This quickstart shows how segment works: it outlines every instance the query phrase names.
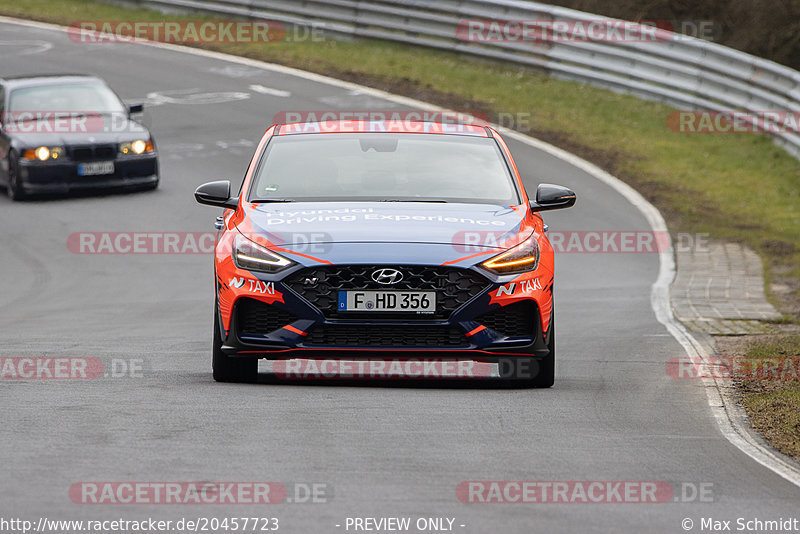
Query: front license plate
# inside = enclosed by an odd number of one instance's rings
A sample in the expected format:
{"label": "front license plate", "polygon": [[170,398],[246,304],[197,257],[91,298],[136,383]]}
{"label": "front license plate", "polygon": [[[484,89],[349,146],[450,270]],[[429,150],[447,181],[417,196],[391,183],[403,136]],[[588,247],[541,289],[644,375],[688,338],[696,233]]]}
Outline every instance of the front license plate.
{"label": "front license plate", "polygon": [[339,291],[338,309],[342,311],[391,312],[407,312],[434,313],[436,308],[436,293],[432,291],[365,291]]}
{"label": "front license plate", "polygon": [[107,162],[99,162],[79,164],[78,167],[78,176],[87,176],[98,175],[113,174],[115,170],[114,163],[112,160]]}

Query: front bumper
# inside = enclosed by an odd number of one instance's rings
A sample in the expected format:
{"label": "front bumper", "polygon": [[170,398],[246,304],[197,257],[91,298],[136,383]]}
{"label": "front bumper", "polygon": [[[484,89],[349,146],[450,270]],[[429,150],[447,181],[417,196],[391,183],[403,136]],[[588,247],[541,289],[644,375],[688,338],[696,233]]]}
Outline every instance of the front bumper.
{"label": "front bumper", "polygon": [[94,176],[78,176],[78,168],[79,162],[65,160],[56,162],[42,162],[19,159],[19,183],[24,192],[30,194],[51,194],[98,189],[131,189],[151,187],[159,182],[157,154],[141,156],[118,158],[114,161],[114,173]]}
{"label": "front bumper", "polygon": [[[224,352],[231,356],[263,358],[333,358],[420,357],[420,353],[435,351],[438,356],[494,361],[493,356],[521,354],[542,358],[548,355],[550,313],[552,300],[552,275],[546,285],[538,281],[537,273],[526,274],[527,279],[537,279],[536,284],[526,285],[515,279],[491,280],[474,269],[434,266],[403,266],[399,268],[416,275],[411,277],[416,285],[399,289],[435,289],[441,305],[434,315],[386,315],[342,313],[337,311],[335,294],[340,290],[366,288],[359,274],[382,266],[333,266],[326,269],[345,272],[341,277],[325,276],[324,268],[305,268],[293,271],[279,280],[254,280],[246,279],[218,280],[221,334]],[[312,278],[319,280],[315,287],[305,287],[297,281]],[[531,293],[522,289],[539,288]]]}

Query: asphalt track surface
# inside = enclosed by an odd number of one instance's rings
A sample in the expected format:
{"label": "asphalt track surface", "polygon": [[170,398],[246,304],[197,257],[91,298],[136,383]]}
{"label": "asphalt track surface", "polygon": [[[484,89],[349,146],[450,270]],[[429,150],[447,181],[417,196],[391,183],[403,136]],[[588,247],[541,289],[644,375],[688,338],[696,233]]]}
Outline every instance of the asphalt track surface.
{"label": "asphalt track surface", "polygon": [[[142,366],[142,372],[92,380],[3,380],[0,387],[3,409],[0,454],[0,511],[3,517],[77,519],[277,516],[283,533],[344,532],[347,517],[454,517],[454,530],[466,533],[594,532],[683,532],[682,519],[692,518],[698,531],[702,517],[735,522],[736,518],[776,519],[797,516],[800,490],[740,452],[717,430],[700,381],[671,379],[664,363],[685,353],[653,315],[649,291],[659,269],[656,254],[562,254],[557,257],[556,307],[558,357],[556,386],[548,390],[387,386],[379,382],[347,385],[264,383],[251,385],[215,384],[210,374],[213,285],[211,257],[204,254],[136,255],[76,255],[66,247],[72,232],[211,232],[217,210],[195,204],[192,193],[197,184],[216,179],[240,180],[257,140],[278,111],[313,109],[402,109],[397,105],[339,87],[215,59],[144,46],[74,44],[64,33],[0,23],[0,73],[89,72],[103,76],[126,100],[149,102],[144,121],[156,135],[161,157],[161,188],[153,192],[13,203],[0,196],[0,289],[2,357],[91,356],[120,370],[124,362]],[[327,484],[329,502],[316,504],[222,505],[77,504],[69,498],[69,486],[82,481],[271,481]],[[713,501],[652,504],[465,504],[456,499],[456,485],[467,480],[585,481],[669,481],[677,490],[711,484]],[[580,199],[575,208],[545,216],[553,230],[649,230],[643,215],[615,191],[566,163],[525,145],[509,143],[530,190],[540,181],[573,187]],[[253,85],[279,90],[266,92],[251,89]]]}

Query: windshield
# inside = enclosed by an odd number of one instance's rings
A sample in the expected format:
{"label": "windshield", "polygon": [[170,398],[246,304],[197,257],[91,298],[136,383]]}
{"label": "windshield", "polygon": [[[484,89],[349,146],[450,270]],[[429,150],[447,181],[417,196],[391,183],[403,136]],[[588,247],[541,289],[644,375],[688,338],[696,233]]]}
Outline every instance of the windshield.
{"label": "windshield", "polygon": [[439,201],[515,205],[521,202],[508,167],[496,142],[489,138],[448,135],[358,133],[354,134],[299,134],[275,137],[269,142],[250,190],[250,201],[269,200],[299,201],[310,200]]}
{"label": "windshield", "polygon": [[80,83],[71,83],[35,86],[15,89],[10,94],[8,111],[14,112],[31,111],[75,112],[90,113],[120,113],[125,112],[125,108],[114,93],[104,83],[87,81]]}

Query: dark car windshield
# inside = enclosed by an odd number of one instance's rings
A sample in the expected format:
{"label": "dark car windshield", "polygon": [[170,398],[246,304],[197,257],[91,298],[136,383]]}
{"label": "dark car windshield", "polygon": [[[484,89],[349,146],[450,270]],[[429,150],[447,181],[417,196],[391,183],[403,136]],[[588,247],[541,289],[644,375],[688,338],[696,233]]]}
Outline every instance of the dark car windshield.
{"label": "dark car windshield", "polygon": [[509,205],[520,204],[519,196],[507,164],[496,142],[489,138],[453,135],[371,133],[299,134],[275,137],[269,142],[250,190],[249,201],[286,199],[291,201],[320,200],[439,201],[486,203]]}
{"label": "dark car windshield", "polygon": [[78,83],[58,83],[17,88],[9,94],[9,112],[40,111],[96,113],[123,113],[125,109],[117,96],[102,82],[87,81]]}

